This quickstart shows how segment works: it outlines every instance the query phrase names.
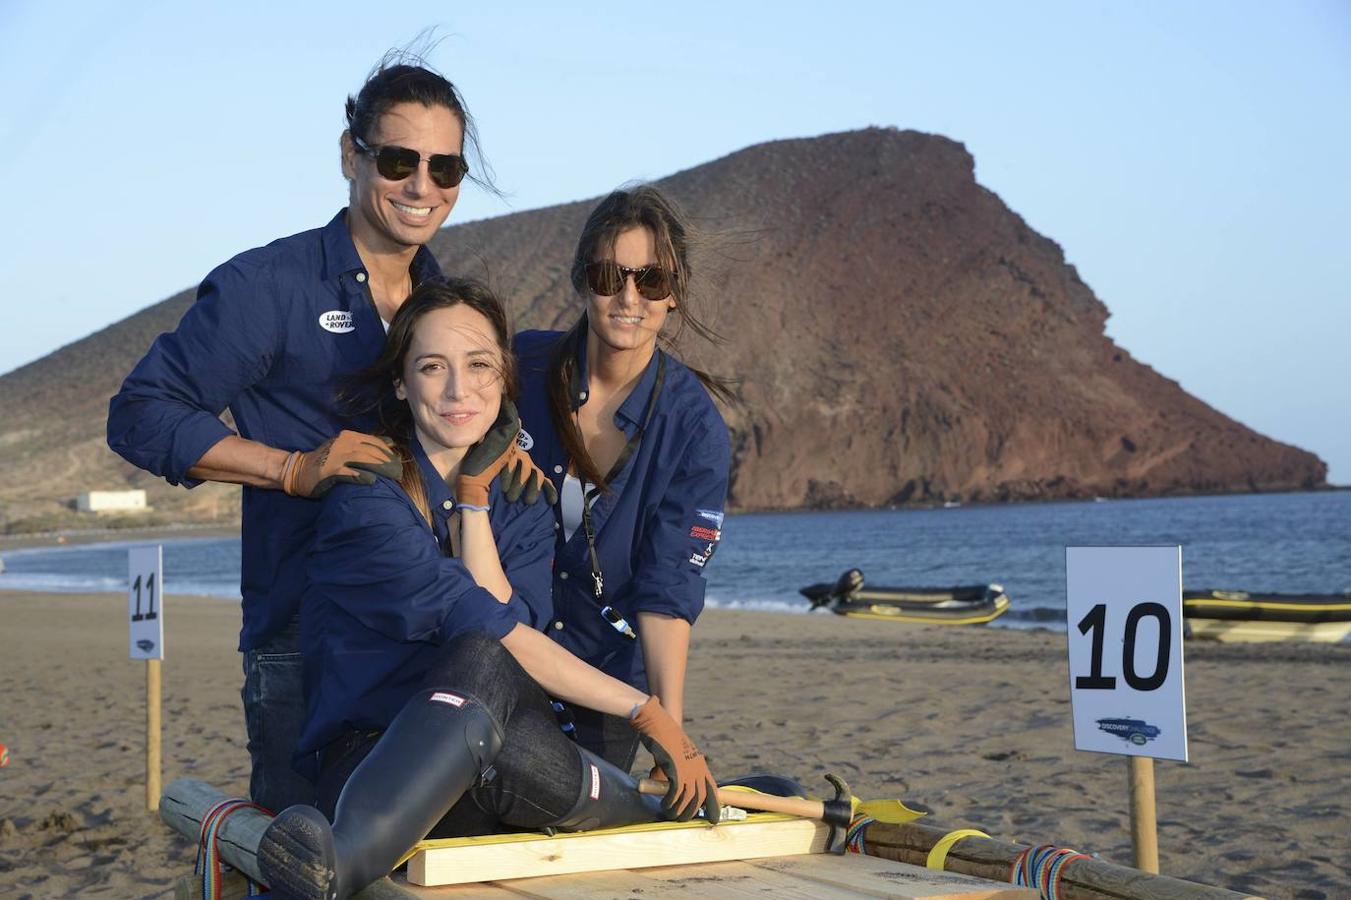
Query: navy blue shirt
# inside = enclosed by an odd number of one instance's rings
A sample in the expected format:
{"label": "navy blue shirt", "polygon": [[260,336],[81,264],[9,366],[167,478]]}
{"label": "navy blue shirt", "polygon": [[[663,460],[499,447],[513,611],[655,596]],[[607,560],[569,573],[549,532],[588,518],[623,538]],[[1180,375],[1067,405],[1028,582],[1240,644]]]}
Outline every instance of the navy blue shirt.
{"label": "navy blue shirt", "polygon": [[[346,426],[368,430],[372,423],[352,420],[339,412],[335,394],[348,377],[376,361],[386,334],[370,296],[366,272],[348,230],[344,209],[325,228],[304,232],[240,254],[212,271],[200,286],[196,300],[173,331],[159,336],[110,402],[107,430],[108,445],[132,464],[190,489],[200,483],[186,474],[214,444],[234,433],[217,417],[228,407],[240,436],[288,451],[314,449]],[[311,542],[320,503],[273,490],[243,487],[241,583],[243,623],[239,649],[253,649],[286,626],[297,612],[304,585],[304,556]],[[441,273],[429,250],[419,248],[410,269],[415,283]]]}
{"label": "navy blue shirt", "polygon": [[[659,356],[666,358],[663,382],[640,442],[607,491],[598,495],[591,506],[597,553],[604,582],[603,603],[611,605],[638,631],[637,612],[650,612],[694,622],[703,609],[705,593],[704,567],[716,549],[720,535],[730,467],[730,442],[726,426],[703,385],[685,365],[658,350],[637,385],[616,413],[613,424],[631,438],[640,431],[656,384]],[[569,539],[558,529],[553,584],[554,617],[545,632],[580,658],[641,690],[648,689],[640,642],[623,636],[599,615],[584,527],[578,527]],[[560,333],[532,331],[517,334],[514,343],[520,366],[522,390],[518,404],[530,454],[560,490],[570,462],[550,417],[546,371]],[[577,378],[571,388],[575,410],[589,394],[585,340],[580,341]]]}
{"label": "navy blue shirt", "polygon": [[514,590],[508,605],[477,584],[462,562],[450,555],[448,524],[455,506],[451,492],[414,439],[412,448],[420,467],[432,517],[431,527],[398,483],[381,477],[371,485],[339,484],[323,498],[307,566],[308,577],[301,608],[301,649],[304,662],[307,720],[296,750],[299,761],[347,731],[382,731],[419,688],[441,645],[465,631],[480,631],[499,639],[521,622],[539,629],[551,613],[550,588],[554,527],[547,503],[506,502],[495,480],[490,491],[490,523],[505,575]]}

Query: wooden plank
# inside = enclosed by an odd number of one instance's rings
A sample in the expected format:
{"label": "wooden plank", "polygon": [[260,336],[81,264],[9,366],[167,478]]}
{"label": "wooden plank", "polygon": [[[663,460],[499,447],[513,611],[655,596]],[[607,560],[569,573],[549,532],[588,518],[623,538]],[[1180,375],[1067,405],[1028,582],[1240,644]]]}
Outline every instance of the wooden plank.
{"label": "wooden plank", "polygon": [[881,858],[850,854],[843,856],[795,857],[754,861],[748,865],[760,869],[793,875],[803,880],[855,891],[857,896],[917,898],[928,900],[945,900],[949,898],[967,900],[1038,900],[1040,895],[1036,890],[955,873],[932,870]]}
{"label": "wooden plank", "polygon": [[498,836],[461,839],[453,847],[420,851],[408,863],[408,881],[415,885],[455,884],[631,868],[820,853],[825,849],[830,828],[819,822],[768,815],[715,827],[697,823],[674,827],[668,823],[640,830],[588,832],[551,837],[531,835],[508,841]]}
{"label": "wooden plank", "polygon": [[753,867],[741,861],[658,867],[531,878],[494,882],[496,886],[519,892],[518,896],[551,900],[632,900],[636,895],[648,900],[710,896],[733,898],[764,898],[768,896],[788,900],[855,900],[873,897],[852,891],[826,888],[819,884]]}

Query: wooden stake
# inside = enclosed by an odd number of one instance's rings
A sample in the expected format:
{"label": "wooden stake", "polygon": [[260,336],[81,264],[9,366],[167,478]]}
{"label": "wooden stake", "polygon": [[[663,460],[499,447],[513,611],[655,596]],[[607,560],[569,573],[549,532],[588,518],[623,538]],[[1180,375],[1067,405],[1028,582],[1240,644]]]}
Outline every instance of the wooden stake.
{"label": "wooden stake", "polygon": [[153,812],[158,810],[161,791],[161,659],[148,659],[146,673],[147,725],[146,756],[146,810]]}
{"label": "wooden stake", "polygon": [[1135,868],[1154,874],[1159,874],[1153,758],[1132,755],[1129,759],[1129,772],[1132,840]]}

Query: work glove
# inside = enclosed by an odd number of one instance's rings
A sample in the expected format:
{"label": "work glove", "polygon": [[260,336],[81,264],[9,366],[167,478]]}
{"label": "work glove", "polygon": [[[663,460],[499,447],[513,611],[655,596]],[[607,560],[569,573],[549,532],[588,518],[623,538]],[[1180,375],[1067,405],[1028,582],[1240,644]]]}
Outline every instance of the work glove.
{"label": "work glove", "polygon": [[367,484],[373,483],[377,473],[396,480],[401,476],[403,466],[386,439],[359,432],[343,430],[339,434],[313,450],[307,452],[295,451],[287,459],[282,476],[282,488],[288,495],[318,499],[328,492],[334,484],[341,482]]}
{"label": "work glove", "polygon": [[720,807],[717,797],[717,785],[700,750],[663,708],[656,696],[650,696],[631,719],[630,723],[665,775],[670,785],[663,799],[663,808],[667,817],[681,821],[689,821],[701,807],[707,821],[715,825],[720,820]]}
{"label": "work glove", "polygon": [[542,493],[550,505],[557,503],[557,493],[553,484],[534,463],[527,452],[519,447],[517,440],[520,429],[520,419],[514,404],[504,396],[497,419],[481,441],[469,448],[461,462],[454,486],[457,503],[481,507],[487,507],[491,482],[498,477],[505,497],[510,503],[520,499],[533,505]]}

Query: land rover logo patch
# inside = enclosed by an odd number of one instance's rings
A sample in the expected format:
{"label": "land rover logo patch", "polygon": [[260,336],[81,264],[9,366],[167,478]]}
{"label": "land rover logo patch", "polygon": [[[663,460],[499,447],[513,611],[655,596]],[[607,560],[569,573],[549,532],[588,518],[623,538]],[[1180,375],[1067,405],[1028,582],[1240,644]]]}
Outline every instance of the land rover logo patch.
{"label": "land rover logo patch", "polygon": [[342,334],[353,332],[355,328],[351,311],[341,310],[331,310],[321,314],[318,321],[321,328],[331,333]]}

